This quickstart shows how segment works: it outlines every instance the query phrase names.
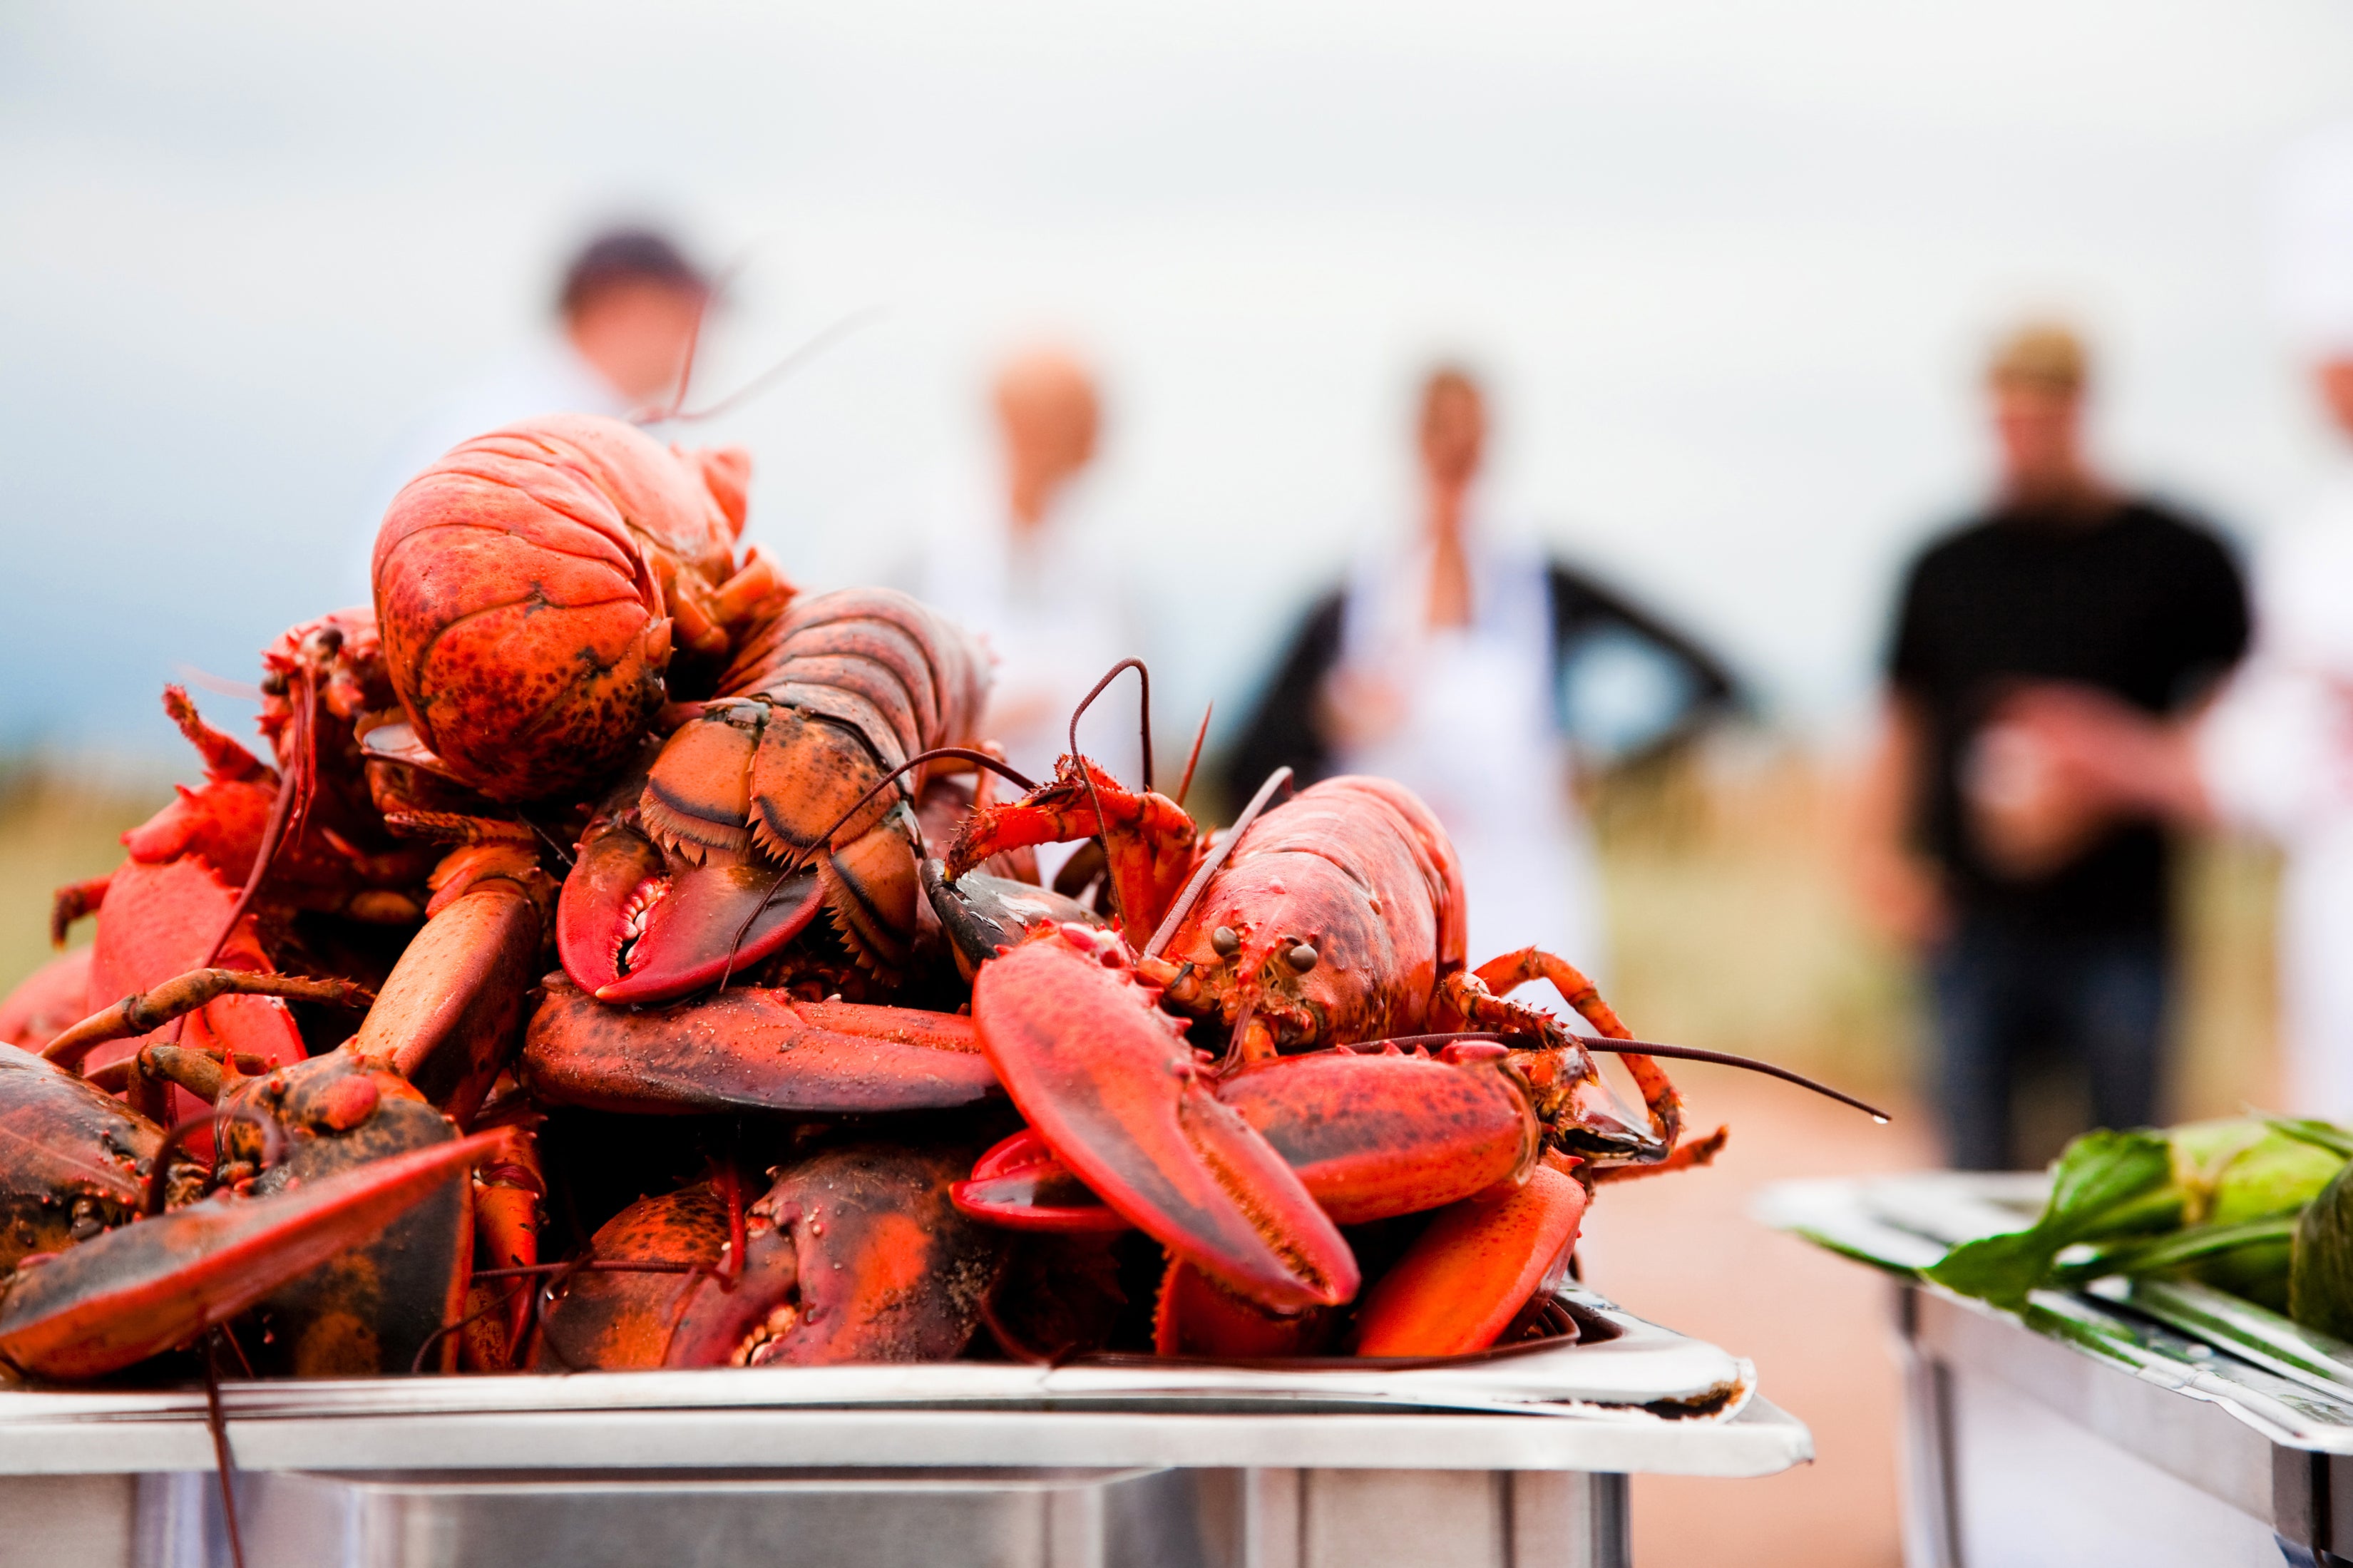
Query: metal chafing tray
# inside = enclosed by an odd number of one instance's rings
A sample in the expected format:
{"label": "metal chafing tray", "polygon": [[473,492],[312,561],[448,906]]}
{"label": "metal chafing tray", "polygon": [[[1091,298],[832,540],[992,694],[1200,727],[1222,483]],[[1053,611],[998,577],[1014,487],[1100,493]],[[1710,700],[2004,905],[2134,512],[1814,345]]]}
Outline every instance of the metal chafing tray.
{"label": "metal chafing tray", "polygon": [[2353,1560],[2353,1348],[2227,1294],[2190,1283],[2111,1280],[2082,1292],[2036,1291],[2023,1314],[2010,1314],[1922,1282],[1914,1273],[1959,1240],[2025,1226],[2040,1209],[2046,1184],[2042,1175],[1931,1174],[1780,1184],[1759,1198],[1760,1219],[1891,1273],[1905,1378],[1905,1530],[1909,1568],[2117,1562],[2153,1564],[2324,1564]]}
{"label": "metal chafing tray", "polygon": [[[1572,1289],[1563,1300],[1609,1337],[1439,1367],[1249,1370],[1149,1363],[1039,1367],[984,1363],[226,1384],[222,1395],[250,1568],[279,1564],[1139,1564],[1375,1568],[1381,1563],[1620,1564],[1630,1563],[1624,1480],[1633,1471],[1739,1477],[1773,1473],[1811,1457],[1805,1426],[1758,1397],[1748,1363]],[[0,1561],[205,1568],[226,1560],[203,1390],[0,1392]]]}

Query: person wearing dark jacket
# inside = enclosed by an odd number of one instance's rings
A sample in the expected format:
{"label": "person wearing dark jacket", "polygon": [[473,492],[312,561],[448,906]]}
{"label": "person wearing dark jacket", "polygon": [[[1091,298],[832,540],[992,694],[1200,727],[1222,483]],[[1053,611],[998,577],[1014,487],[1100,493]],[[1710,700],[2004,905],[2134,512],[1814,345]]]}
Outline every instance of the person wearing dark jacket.
{"label": "person wearing dark jacket", "polygon": [[1534,942],[1592,969],[1604,962],[1599,885],[1588,831],[1569,789],[1573,764],[1618,762],[1669,745],[1740,700],[1726,667],[1695,642],[1568,564],[1485,536],[1473,494],[1487,433],[1484,397],[1468,372],[1448,365],[1430,374],[1424,386],[1418,433],[1424,484],[1419,530],[1406,549],[1368,557],[1310,608],[1227,761],[1229,797],[1245,799],[1276,766],[1292,766],[1302,784],[1342,772],[1396,777],[1428,800],[1454,840],[1470,889],[1472,962]]}

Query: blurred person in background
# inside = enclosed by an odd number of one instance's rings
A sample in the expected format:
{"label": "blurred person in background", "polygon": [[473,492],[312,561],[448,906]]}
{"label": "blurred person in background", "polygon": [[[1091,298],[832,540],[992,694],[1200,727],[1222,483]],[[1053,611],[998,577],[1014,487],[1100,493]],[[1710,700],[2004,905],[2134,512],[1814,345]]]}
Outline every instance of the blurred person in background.
{"label": "blurred person in background", "polygon": [[[1103,414],[1094,377],[1082,359],[1060,347],[1034,345],[1003,362],[990,387],[997,445],[995,471],[943,508],[919,567],[909,574],[913,592],[984,635],[997,659],[984,732],[1002,745],[1015,768],[1043,781],[1066,748],[1071,714],[1091,687],[1119,659],[1138,654],[1136,626],[1114,539],[1087,505],[1085,478],[1097,452]],[[1049,872],[1076,847],[1051,847],[1040,856]]]}
{"label": "blurred person in background", "polygon": [[2002,340],[1989,363],[1986,394],[2000,465],[1999,490],[1987,510],[1936,541],[1913,563],[1903,586],[1888,667],[1883,727],[1862,795],[1864,892],[1883,921],[1927,950],[1948,1159],[1960,1168],[2009,1169],[2026,1162],[2013,1119],[2013,1095],[2028,1068],[2064,1063],[2086,1073],[2093,1125],[2148,1125],[2159,1112],[2162,1032],[2172,989],[2168,842],[2151,813],[2110,810],[2058,783],[2056,759],[2005,707],[2031,681],[2064,680],[2150,716],[2188,712],[2244,650],[2249,620],[2242,578],[2222,542],[2200,523],[2154,500],[2119,492],[2094,468],[2084,443],[2087,356],[2076,334],[2061,325],[2031,325]]}
{"label": "blurred person in background", "polygon": [[1486,397],[1471,372],[1451,364],[1431,371],[1422,386],[1417,431],[1422,491],[1407,544],[1372,550],[1307,613],[1228,762],[1229,798],[1244,801],[1276,766],[1291,765],[1301,785],[1341,772],[1385,775],[1409,784],[1432,806],[1456,845],[1469,892],[1471,951],[1476,959],[1536,943],[1599,974],[1607,965],[1599,874],[1588,828],[1572,786],[1577,769],[1655,752],[1735,704],[1736,684],[1724,664],[1692,640],[1541,549],[1504,542],[1486,525],[1477,488],[1489,434]]}
{"label": "blurred person in background", "polygon": [[707,278],[672,238],[650,227],[628,226],[608,229],[588,240],[564,268],[555,300],[555,329],[442,403],[408,429],[387,462],[365,520],[369,550],[383,510],[406,481],[454,446],[520,418],[565,411],[622,417],[659,405],[674,395],[691,353],[712,290]]}
{"label": "blurred person in background", "polygon": [[2052,758],[2052,793],[2079,797],[2078,812],[2148,813],[2190,826],[2224,826],[2263,835],[2285,851],[2279,907],[2277,961],[2287,1111],[2353,1123],[2353,121],[2309,136],[2284,159],[2273,199],[2276,302],[2334,435],[2331,468],[2287,526],[2259,551],[2254,576],[2255,640],[2249,658],[2209,710],[2186,721],[2165,721],[2080,686],[2042,687],[2021,694],[2004,712]]}

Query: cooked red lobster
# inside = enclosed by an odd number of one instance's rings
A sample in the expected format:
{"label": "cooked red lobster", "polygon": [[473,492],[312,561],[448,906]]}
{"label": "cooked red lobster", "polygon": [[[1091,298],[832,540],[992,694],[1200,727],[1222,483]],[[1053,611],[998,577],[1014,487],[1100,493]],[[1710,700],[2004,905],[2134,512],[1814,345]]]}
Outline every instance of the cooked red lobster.
{"label": "cooked red lobster", "polygon": [[[1596,1166],[1665,1163],[1674,1152],[1682,1109],[1672,1084],[1647,1055],[1627,1056],[1648,1108],[1647,1127],[1623,1115],[1579,1041],[1549,1015],[1498,994],[1529,978],[1546,977],[1606,1036],[1626,1038],[1624,1027],[1574,966],[1531,948],[1467,969],[1462,878],[1445,833],[1415,795],[1387,780],[1340,777],[1312,787],[1213,847],[1167,797],[1131,789],[1076,755],[1024,798],[976,812],[948,858],[934,895],[952,930],[955,881],[981,859],[1018,846],[1100,836],[1123,936],[1042,921],[978,967],[972,1012],[980,1046],[1034,1131],[1031,1148],[998,1150],[959,1194],[975,1212],[1018,1224],[1058,1164],[1205,1280],[1173,1272],[1161,1299],[1163,1347],[1268,1342],[1261,1320],[1349,1302],[1361,1283],[1357,1262],[1336,1226],[1452,1204],[1358,1311],[1356,1349],[1366,1353],[1419,1354],[1485,1344],[1567,1264]],[[1516,1037],[1526,1049],[1479,1041],[1440,1054],[1351,1051],[1365,1042],[1467,1031]],[[1187,1017],[1227,1036],[1223,1062],[1187,1042]],[[1084,1224],[1070,1210],[1027,1223]]]}

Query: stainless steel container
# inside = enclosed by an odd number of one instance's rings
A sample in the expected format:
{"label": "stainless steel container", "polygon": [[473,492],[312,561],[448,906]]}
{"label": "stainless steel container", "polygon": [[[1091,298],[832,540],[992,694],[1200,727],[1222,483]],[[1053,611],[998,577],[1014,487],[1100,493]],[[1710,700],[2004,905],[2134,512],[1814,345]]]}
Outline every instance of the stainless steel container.
{"label": "stainless steel container", "polygon": [[2040,1205],[2040,1178],[1942,1175],[1788,1184],[1765,1195],[1762,1218],[1897,1275],[1894,1296],[1906,1392],[1905,1527],[1907,1568],[1982,1568],[2110,1563],[2205,1568],[2273,1568],[2353,1561],[2353,1351],[2259,1309],[2196,1285],[2110,1282],[2091,1292],[2038,1292],[2019,1316],[1909,1279],[1908,1271],[1939,1258],[1951,1241],[2024,1225]]}
{"label": "stainless steel container", "polygon": [[[638,1564],[1019,1565],[1136,1564],[1141,1568],[1379,1568],[1380,1564],[1620,1565],[1630,1562],[1625,1477],[1641,1470],[1731,1477],[1772,1473],[1811,1456],[1804,1426],[1756,1396],[1746,1363],[1578,1296],[1620,1331],[1616,1338],[1461,1371],[1280,1373],[1141,1366],[1045,1368],[974,1364],[228,1385],[223,1397],[249,1568],[340,1563],[360,1568]],[[209,1568],[227,1560],[202,1392],[0,1394],[0,1562]]]}

